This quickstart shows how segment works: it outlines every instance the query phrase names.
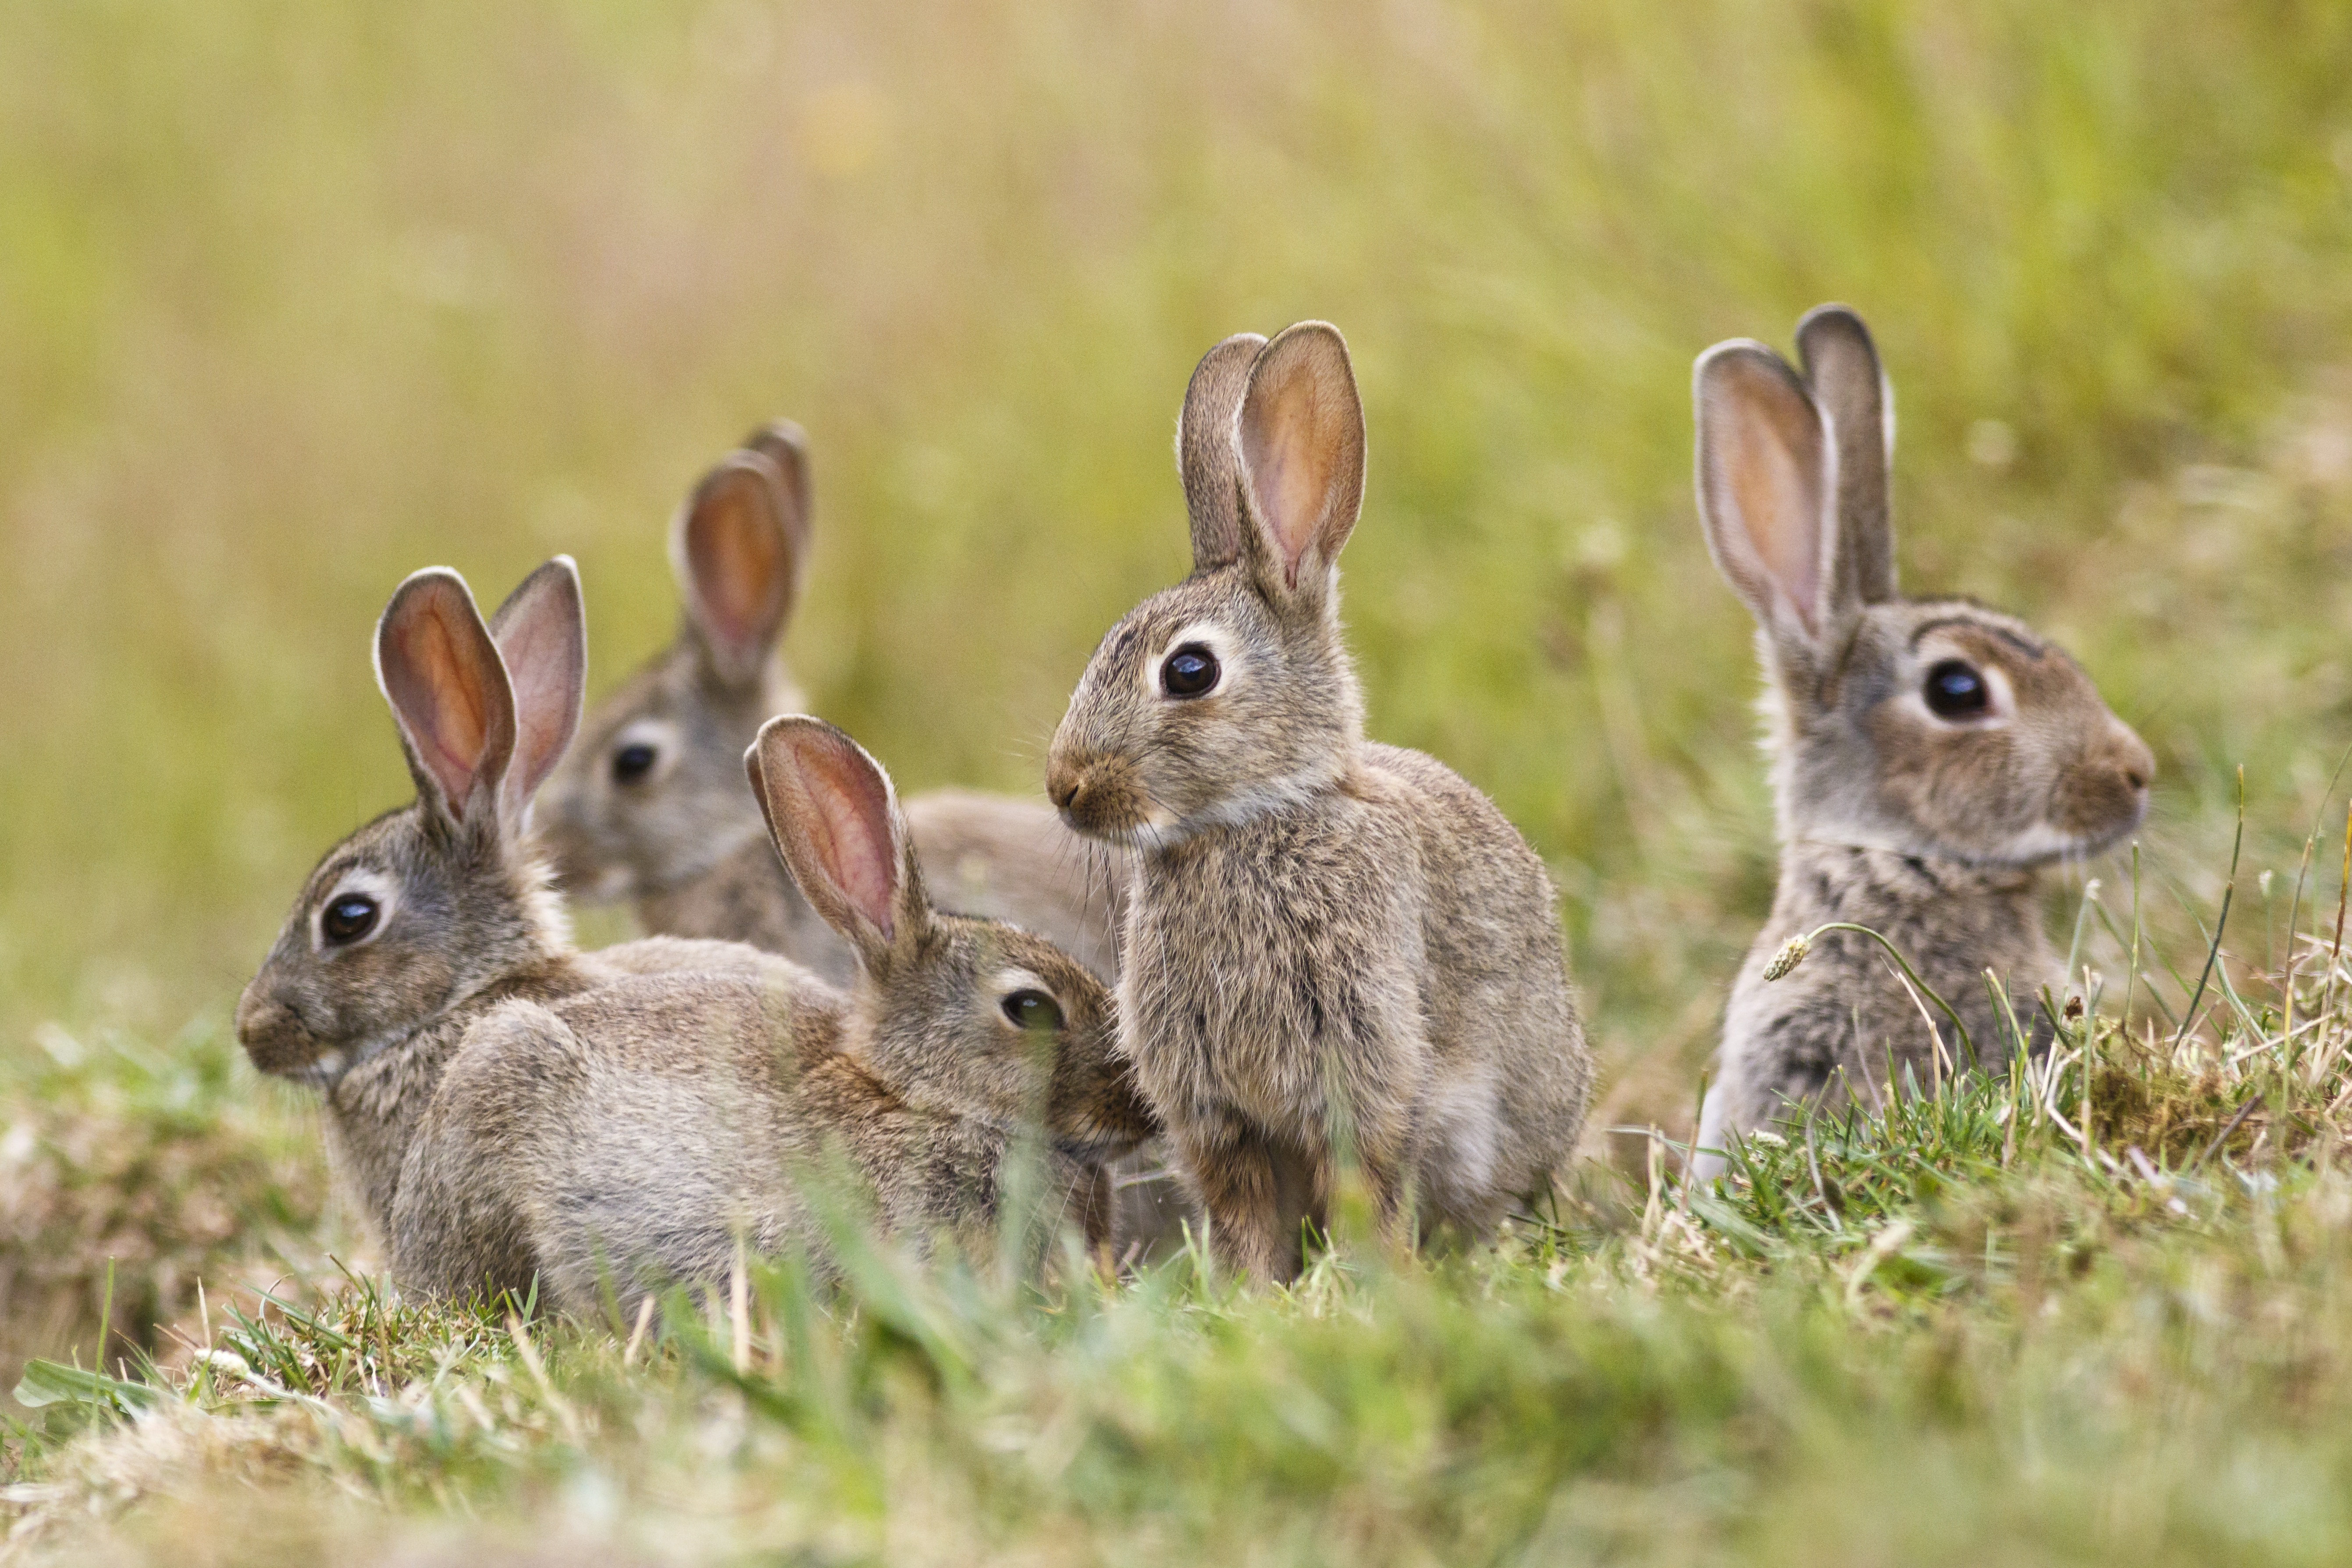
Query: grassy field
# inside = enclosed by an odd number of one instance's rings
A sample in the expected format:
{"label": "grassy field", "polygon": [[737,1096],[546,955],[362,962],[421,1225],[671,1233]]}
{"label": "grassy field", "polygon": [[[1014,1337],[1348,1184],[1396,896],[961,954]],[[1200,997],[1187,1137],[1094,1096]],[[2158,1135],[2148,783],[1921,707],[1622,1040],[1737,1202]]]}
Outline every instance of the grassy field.
{"label": "grassy field", "polygon": [[[2320,4],[1259,5],[284,5],[0,8],[0,689],[13,753],[0,771],[0,1378],[38,1357],[131,1374],[120,1388],[37,1370],[0,1452],[15,1552],[135,1562],[568,1560],[583,1540],[665,1561],[2344,1562],[2352,1551],[2352,1176],[2342,1166],[2352,976],[2336,953],[2352,673],[2352,13]],[[661,529],[691,478],[756,421],[789,414],[815,444],[819,546],[789,651],[816,701],[917,789],[950,781],[1031,790],[1066,694],[1101,630],[1186,559],[1169,437],[1187,372],[1210,342],[1317,315],[1348,332],[1370,410],[1370,490],[1345,579],[1377,735],[1433,751],[1492,792],[1552,863],[1606,1075],[1575,1196],[1488,1254],[1417,1265],[1352,1245],[1290,1296],[1234,1297],[1181,1261],[1116,1292],[872,1268],[839,1300],[784,1271],[747,1279],[743,1314],[624,1356],[608,1332],[388,1303],[328,1193],[307,1107],[246,1068],[225,1021],[307,866],[337,836],[407,792],[365,637],[401,575],[445,561],[493,597],[553,550],[582,563],[599,687],[662,642],[675,610]],[[1684,1193],[1642,1125],[1685,1134],[1732,967],[1769,901],[1772,864],[1747,622],[1706,561],[1689,496],[1689,362],[1722,336],[1771,340],[1824,298],[1853,302],[1879,333],[1902,412],[1895,504],[1906,582],[2015,607],[2074,650],[2161,759],[2154,816],[2136,851],[2064,878],[2052,919],[2083,925],[2103,1000],[2045,1082],[1970,1087],[1776,1148],[1724,1193]]]}

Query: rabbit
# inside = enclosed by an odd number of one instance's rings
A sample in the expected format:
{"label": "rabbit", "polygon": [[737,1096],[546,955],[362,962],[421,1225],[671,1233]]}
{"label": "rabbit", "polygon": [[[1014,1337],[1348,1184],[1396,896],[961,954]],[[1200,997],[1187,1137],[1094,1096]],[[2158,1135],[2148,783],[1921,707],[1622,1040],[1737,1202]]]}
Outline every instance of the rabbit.
{"label": "rabbit", "polygon": [[1119,620],[1094,653],[1051,745],[1046,790],[1072,828],[1137,852],[1121,944],[1120,1042],[1206,1215],[1212,1258],[1262,1280],[1286,1281],[1301,1268],[1301,1220],[1323,1221],[1339,1161],[1353,1154],[1391,1237],[1417,1219],[1477,1236],[1495,1226],[1511,1199],[1544,1189],[1575,1147],[1591,1092],[1591,1063],[1568,975],[1553,889],[1542,863],[1488,798],[1431,757],[1366,740],[1361,695],[1339,626],[1337,557],[1358,519],[1366,463],[1362,411],[1343,338],[1328,323],[1301,322],[1271,341],[1245,333],[1216,345],[1195,370],[1180,416],[1177,455],[1191,520],[1194,572]]}
{"label": "rabbit", "polygon": [[887,773],[843,732],[814,719],[788,715],[763,726],[744,763],[778,849],[814,907],[857,953],[857,973],[845,994],[813,976],[786,988],[738,981],[735,1021],[712,1035],[700,999],[683,1005],[672,979],[657,975],[559,998],[520,1000],[482,1023],[449,1070],[419,1136],[432,1167],[457,1178],[417,1205],[452,1210],[494,1182],[516,1194],[523,1243],[557,1309],[592,1314],[610,1300],[627,1314],[662,1282],[723,1279],[740,1244],[762,1253],[799,1245],[825,1266],[825,1210],[809,1184],[845,1176],[882,1232],[921,1247],[941,1234],[981,1255],[996,1243],[1010,1156],[1029,1129],[1043,1128],[1044,1214],[1076,1209],[1091,1241],[1101,1242],[1109,1209],[1103,1166],[1158,1131],[1113,1043],[1111,999],[1099,979],[1050,942],[1005,924],[941,913],[931,904]]}
{"label": "rabbit", "polygon": [[[257,1068],[322,1089],[331,1163],[388,1251],[394,1283],[425,1295],[461,1296],[479,1288],[521,1294],[580,1256],[551,1244],[546,1205],[530,1206],[554,1171],[650,1202],[680,1237],[729,1236],[747,1214],[784,1202],[795,1093],[847,1071],[816,1047],[841,1038],[852,1002],[798,965],[741,944],[659,937],[589,953],[575,952],[523,832],[531,792],[577,724],[584,668],[584,629],[575,572],[562,557],[530,577],[485,627],[460,577],[441,569],[416,574],[394,595],[377,630],[377,668],[418,784],[418,801],[361,829],[324,858],[237,1011],[239,1037]],[[1081,1026],[1045,1108],[1061,1119],[1056,1157],[1091,1176],[1097,1114],[1150,1130],[1118,1064],[1099,1043],[1108,1005],[1099,984],[1038,940],[1009,933],[1003,947],[1051,976]],[[550,1158],[549,1126],[581,1104],[564,1089],[583,1064],[621,1078],[635,1128],[657,1117],[663,1134],[637,1144],[628,1163],[599,1171]],[[608,1133],[593,1121],[562,1128],[573,1142]],[[1085,1192],[1098,1235],[1099,1178]],[[967,1195],[942,1188],[932,1195],[942,1208]]]}
{"label": "rabbit", "polygon": [[[699,480],[672,523],[671,556],[685,607],[675,642],[601,703],[585,722],[583,741],[551,778],[539,802],[540,837],[568,891],[594,900],[631,899],[646,931],[741,941],[789,956],[840,984],[855,973],[855,950],[814,912],[776,858],[743,780],[740,757],[765,718],[807,707],[775,650],[794,603],[810,542],[811,481],[805,438],[797,426],[780,420],[755,433]],[[945,790],[907,803],[917,850],[947,909],[1017,922],[1070,950],[1106,981],[1116,973],[1115,933],[1123,879],[1117,859],[1076,839],[1045,803]]]}
{"label": "rabbit", "polygon": [[401,1198],[418,1181],[416,1131],[476,1030],[511,1004],[555,1005],[622,978],[643,978],[689,994],[716,984],[725,991],[810,980],[786,962],[738,944],[658,938],[591,954],[573,950],[562,910],[524,835],[531,795],[567,745],[578,722],[586,661],[579,580],[570,559],[559,556],[530,574],[486,626],[461,577],[441,567],[420,572],[399,585],[377,626],[374,664],[416,786],[416,800],[366,825],[328,852],[310,876],[267,960],[241,994],[235,1020],[240,1040],[257,1069],[320,1090],[331,1164],[352,1204],[393,1257],[395,1280],[457,1280],[524,1289],[532,1271],[501,1188],[487,1185],[458,1223],[437,1226],[431,1257],[402,1225]]}
{"label": "rabbit", "polygon": [[1806,314],[1796,331],[1801,374],[1764,344],[1740,339],[1709,348],[1695,364],[1696,493],[1706,542],[1717,567],[1755,617],[1780,855],[1778,894],[1727,1002],[1717,1079],[1705,1098],[1692,1172],[1702,1180],[1722,1173],[1726,1139],[1765,1127],[1790,1106],[1881,1096],[1903,1079],[1931,1082],[1938,1047],[1955,1068],[1969,1065],[1956,1030],[1930,1001],[1915,995],[1874,940],[1851,931],[1824,933],[1791,973],[1766,979],[1787,943],[1829,921],[1849,921],[1880,932],[1964,1019],[1978,1066],[1998,1069],[2013,1047],[1981,978],[1988,968],[2003,977],[2033,1049],[2048,1041],[2035,999],[2044,984],[2063,989],[2062,964],[2042,932],[2039,872],[2054,860],[2094,855],[2135,831],[2146,814],[2155,758],[2067,654],[2014,617],[1960,598],[1908,599],[1898,593],[1889,502],[1894,397],[1867,327],[1851,309],[1832,303]]}

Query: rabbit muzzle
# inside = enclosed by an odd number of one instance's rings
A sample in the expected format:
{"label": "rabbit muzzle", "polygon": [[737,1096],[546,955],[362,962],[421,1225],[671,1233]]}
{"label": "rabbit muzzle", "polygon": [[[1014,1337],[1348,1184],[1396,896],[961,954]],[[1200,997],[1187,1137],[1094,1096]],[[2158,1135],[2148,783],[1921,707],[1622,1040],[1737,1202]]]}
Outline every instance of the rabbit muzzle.
{"label": "rabbit muzzle", "polygon": [[237,1037],[257,1069],[274,1076],[299,1079],[314,1077],[324,1052],[323,1044],[294,1008],[256,979],[242,993],[234,1016]]}
{"label": "rabbit muzzle", "polygon": [[2051,826],[2074,841],[2081,854],[2094,853],[2136,829],[2145,818],[2157,763],[2147,742],[2119,720],[2112,720],[2105,731],[2085,747],[2084,754],[2061,775],[2052,795],[2049,816]]}
{"label": "rabbit muzzle", "polygon": [[1056,751],[1050,762],[1046,783],[1047,792],[1066,825],[1079,834],[1124,845],[1152,823],[1154,813],[1150,791],[1134,763],[1120,757],[1075,757]]}

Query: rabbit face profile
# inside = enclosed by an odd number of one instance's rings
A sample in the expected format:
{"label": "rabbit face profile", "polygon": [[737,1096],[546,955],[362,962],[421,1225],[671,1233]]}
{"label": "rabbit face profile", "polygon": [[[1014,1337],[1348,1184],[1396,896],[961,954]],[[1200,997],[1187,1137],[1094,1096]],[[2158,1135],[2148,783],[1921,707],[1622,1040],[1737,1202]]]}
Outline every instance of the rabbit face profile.
{"label": "rabbit face profile", "polygon": [[1766,681],[1767,733],[1783,854],[1775,912],[1735,991],[1702,1142],[1766,1121],[1783,1104],[1822,1093],[1837,1073],[1853,1089],[1909,1063],[1924,1083],[1936,1043],[1913,998],[1853,933],[1832,933],[1795,976],[1768,984],[1760,970],[1783,942],[1828,921],[1852,921],[1885,933],[1969,1020],[1969,1047],[1984,1065],[1997,1065],[2015,1032],[1993,1015],[1980,973],[1994,967],[2023,999],[2056,978],[2035,903],[2034,868],[2105,849],[2136,829],[2146,811],[2154,757],[2068,655],[2018,619],[1961,598],[1907,599],[1897,592],[1888,492],[1894,429],[1892,395],[1866,327],[1849,309],[1824,305],[1799,325],[1800,372],[1759,342],[1727,342],[1701,355],[1695,372],[1697,490],[1706,542],[1717,567],[1754,616]]}
{"label": "rabbit face profile", "polygon": [[327,1093],[332,1144],[379,1224],[387,1216],[405,1126],[429,1092],[429,1081],[476,1012],[510,995],[559,995],[585,983],[572,963],[564,923],[541,867],[521,842],[532,792],[562,753],[577,723],[584,668],[584,632],[577,575],[568,558],[557,557],[527,578],[486,626],[461,577],[442,568],[417,573],[400,586],[379,621],[374,646],[378,681],[395,718],[417,799],[362,827],[329,852],[310,876],[269,954],[241,996],[235,1019],[241,1042],[259,1070],[314,1085]]}
{"label": "rabbit face profile", "polygon": [[[1091,660],[1055,737],[1048,789],[1073,828],[1132,848],[1167,848],[1206,826],[1236,825],[1330,789],[1362,741],[1362,697],[1341,637],[1336,562],[1360,509],[1365,449],[1352,374],[1334,332],[1326,337],[1288,337],[1270,370],[1289,369],[1296,420],[1325,413],[1324,428],[1253,431],[1247,438],[1265,461],[1286,532],[1274,532],[1243,518],[1240,437],[1231,423],[1266,340],[1246,333],[1217,345],[1196,369],[1180,430],[1180,457],[1192,513],[1195,574],[1147,600],[1112,628]],[[1264,450],[1278,433],[1291,437],[1284,452]]]}
{"label": "rabbit face profile", "polygon": [[1306,322],[1269,341],[1244,334],[1214,347],[1193,374],[1179,426],[1179,455],[1194,548],[1192,577],[1148,599],[1108,633],[1074,693],[1050,753],[1046,789],[1072,828],[1138,852],[1121,944],[1119,1038],[1206,1214],[1211,1249],[1222,1261],[1264,1279],[1286,1279],[1300,1268],[1302,1225],[1321,1223],[1342,1160],[1358,1162],[1392,1232],[1413,1215],[1475,1236],[1493,1225],[1511,1198],[1540,1190],[1573,1147],[1589,1091],[1590,1061],[1566,974],[1552,890],[1540,862],[1487,798],[1430,757],[1366,741],[1360,694],[1339,627],[1337,560],[1358,519],[1365,472],[1364,420],[1344,342],[1329,325]]}

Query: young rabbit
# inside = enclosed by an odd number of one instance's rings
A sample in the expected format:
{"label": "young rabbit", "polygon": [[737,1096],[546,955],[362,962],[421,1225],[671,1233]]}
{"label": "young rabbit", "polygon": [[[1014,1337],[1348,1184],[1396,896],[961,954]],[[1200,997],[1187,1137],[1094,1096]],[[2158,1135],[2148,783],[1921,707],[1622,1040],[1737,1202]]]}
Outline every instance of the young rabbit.
{"label": "young rabbit", "polygon": [[[791,1205],[791,1155],[808,1143],[804,1101],[851,1069],[829,1049],[857,1032],[851,1004],[799,966],[739,944],[658,938],[586,954],[572,952],[542,872],[520,837],[531,790],[567,741],[579,711],[585,643],[575,574],[560,558],[523,584],[488,628],[454,573],[423,572],[401,586],[378,627],[378,668],[418,784],[418,801],[358,831],[324,858],[237,1012],[240,1036],[257,1067],[322,1089],[333,1163],[389,1247],[395,1282],[425,1294],[460,1295],[482,1286],[522,1292],[542,1275],[566,1306],[588,1306],[597,1264],[562,1218],[617,1202],[672,1239],[677,1279],[721,1273],[739,1230],[766,1243],[781,1233],[755,1221]],[[1045,973],[1077,1020],[1045,1103],[1062,1162],[1090,1174],[1097,1145],[1121,1152],[1150,1123],[1106,1047],[1102,987],[1042,942],[1010,932],[1002,949]],[[904,965],[903,985],[933,984],[922,995],[887,992],[881,1016],[937,1024],[955,994],[934,961]],[[957,1167],[929,1192],[940,1211],[987,1201],[948,1184]]]}
{"label": "young rabbit", "polygon": [[[756,433],[699,481],[673,522],[670,551],[685,608],[675,643],[600,704],[585,724],[583,741],[541,793],[538,828],[565,888],[593,900],[632,898],[648,931],[741,941],[787,955],[840,984],[855,972],[854,950],[810,909],[772,850],[742,775],[742,752],[765,718],[806,707],[775,650],[793,605],[810,542],[811,490],[805,441],[798,427],[782,420]],[[917,849],[946,908],[1013,921],[1067,948],[1107,980],[1116,972],[1114,938],[1122,876],[1116,858],[1075,838],[1044,803],[942,791],[907,803]]]}
{"label": "young rabbit", "polygon": [[1109,1215],[1102,1166],[1158,1130],[1113,1047],[1111,1000],[1099,980],[1054,945],[1009,925],[940,913],[929,901],[891,784],[880,766],[837,729],[793,716],[768,723],[744,761],[776,842],[813,906],[857,953],[857,974],[846,995],[814,979],[768,990],[742,982],[738,1021],[714,1036],[698,1007],[681,1008],[668,976],[620,983],[568,997],[515,1003],[482,1024],[449,1072],[419,1139],[436,1169],[466,1176],[428,1201],[446,1211],[493,1182],[517,1194],[523,1244],[559,1308],[593,1312],[612,1289],[626,1311],[658,1282],[723,1279],[740,1241],[763,1253],[797,1243],[822,1258],[827,1235],[809,1184],[845,1178],[883,1232],[921,1247],[941,1234],[982,1255],[995,1244],[1009,1160],[1030,1130],[1043,1130],[1044,1215],[1075,1214],[1097,1243]]}
{"label": "young rabbit", "polygon": [[2060,963],[2042,931],[2038,868],[2113,845],[2143,820],[2155,762],[2147,745],[2107,708],[2079,665],[2018,620],[1965,600],[1905,598],[1897,593],[1888,494],[1894,429],[1892,395],[1868,331],[1850,309],[1827,304],[1806,315],[1797,332],[1801,374],[1763,344],[1738,340],[1711,348],[1696,363],[1696,487],[1706,540],[1716,564],[1755,616],[1782,858],[1775,905],[1738,979],[1727,1012],[1718,1078],[1704,1102],[1696,1173],[1719,1173],[1724,1139],[1767,1124],[1791,1102],[1883,1094],[1907,1067],[1923,1085],[1935,1070],[1927,1012],[1953,1064],[1968,1065],[1949,1020],[1911,991],[1874,941],[1851,931],[1823,934],[1795,971],[1768,983],[1764,971],[1790,940],[1832,921],[1864,925],[1886,937],[1965,1021],[1978,1064],[1997,1068],[2010,1054],[2010,1024],[1996,1015],[1981,975],[1990,967],[2005,980],[2021,1023],[2047,1041],[2035,997],[2045,984],[2063,992]]}
{"label": "young rabbit", "polygon": [[1214,347],[1194,373],[1180,419],[1179,462],[1191,516],[1193,574],[1146,601],[1108,632],[1086,671],[1051,747],[1047,790],[1072,827],[1139,852],[1122,941],[1121,1041],[1207,1215],[1212,1252],[1226,1264],[1279,1281],[1300,1268],[1301,1219],[1322,1220],[1337,1162],[1353,1153],[1392,1230],[1414,1215],[1477,1234],[1493,1226],[1511,1198],[1540,1190],[1574,1148],[1588,1100],[1591,1065],[1566,973],[1553,891],[1540,861],[1486,797],[1432,758],[1365,740],[1360,693],[1339,627],[1337,558],[1358,518],[1366,460],[1362,413],[1344,342],[1334,328],[1309,321],[1266,340],[1239,335]]}
{"label": "young rabbit", "polygon": [[712,986],[750,992],[798,971],[737,944],[658,939],[591,955],[575,952],[542,868],[521,841],[531,793],[560,757],[577,723],[584,669],[584,629],[576,573],[561,556],[528,577],[486,627],[462,579],[443,568],[418,573],[399,586],[377,626],[374,662],[416,784],[416,800],[366,825],[327,853],[310,875],[269,955],[239,1000],[236,1026],[257,1068],[315,1086],[323,1097],[330,1161],[360,1211],[390,1247],[400,1280],[527,1287],[531,1271],[504,1187],[493,1182],[465,1196],[462,1212],[421,1232],[398,1211],[421,1177],[415,1138],[450,1068],[469,1047],[474,1032],[513,1004],[555,1004],[635,972],[656,973],[683,998]]}

